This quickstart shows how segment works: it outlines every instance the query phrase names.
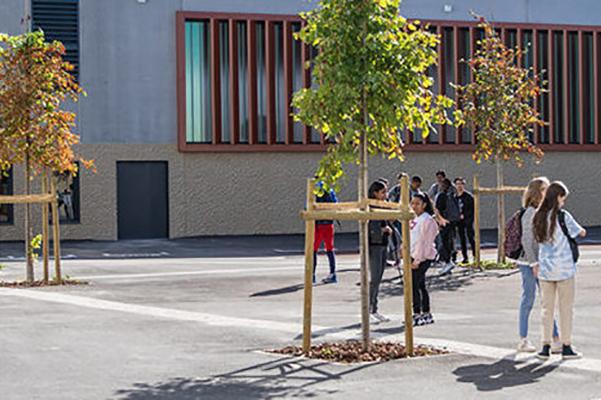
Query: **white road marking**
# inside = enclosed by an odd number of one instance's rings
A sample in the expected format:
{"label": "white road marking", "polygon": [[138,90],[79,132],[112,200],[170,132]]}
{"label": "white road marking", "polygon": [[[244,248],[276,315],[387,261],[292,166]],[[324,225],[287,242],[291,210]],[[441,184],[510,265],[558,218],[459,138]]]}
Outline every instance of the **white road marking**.
{"label": "white road marking", "polygon": [[[290,334],[298,334],[303,330],[299,323],[291,323],[223,316],[212,314],[130,304],[51,292],[22,289],[0,289],[0,296],[11,296],[64,304],[109,311],[115,311],[174,320],[204,323],[208,325],[225,327],[234,326],[253,329],[264,329],[284,332]],[[443,348],[455,353],[493,359],[508,359],[528,363],[539,362],[530,354],[516,354],[515,350],[490,346],[433,338],[416,338],[416,343]],[[547,363],[556,363],[560,369],[573,369],[600,373],[601,369],[601,360],[585,358],[580,360],[573,360],[563,363],[559,363],[559,358],[555,356]],[[346,339],[357,338],[360,334],[360,330],[348,330],[344,331],[336,328],[330,328],[314,325],[313,332],[331,332],[320,338],[325,339]],[[403,334],[389,335],[379,335],[374,332],[373,337],[382,340],[403,340]]]}
{"label": "white road marking", "polygon": [[233,317],[227,317],[213,314],[185,311],[158,307],[138,305],[79,296],[50,292],[22,289],[12,289],[0,288],[0,296],[10,296],[71,305],[101,310],[122,312],[140,315],[185,321],[198,322],[213,326],[237,326],[246,328],[265,329],[279,331],[296,334],[301,331],[301,325],[294,323],[289,323]]}
{"label": "white road marking", "polygon": [[301,266],[297,266],[295,267],[278,267],[262,268],[224,269],[212,270],[190,271],[166,272],[149,273],[129,274],[122,274],[77,276],[76,279],[86,280],[127,279],[152,278],[163,277],[202,275],[236,274],[255,273],[266,273],[288,271],[297,271],[302,272],[303,270]]}

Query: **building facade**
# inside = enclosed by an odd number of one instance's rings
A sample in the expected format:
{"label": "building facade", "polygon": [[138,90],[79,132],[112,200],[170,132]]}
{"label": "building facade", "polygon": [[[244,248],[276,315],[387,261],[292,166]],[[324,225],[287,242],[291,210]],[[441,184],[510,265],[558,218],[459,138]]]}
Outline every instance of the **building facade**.
{"label": "building facade", "polygon": [[[86,96],[73,106],[78,115],[79,153],[96,161],[96,173],[83,170],[76,178],[64,177],[60,190],[63,238],[105,240],[153,237],[184,237],[210,235],[286,234],[304,232],[297,212],[303,207],[305,179],[312,176],[325,147],[318,133],[291,120],[289,100],[293,92],[312,83],[310,73],[302,68],[315,52],[292,38],[302,25],[298,14],[313,5],[303,0],[32,0],[33,25],[44,29],[48,37],[63,40]],[[428,22],[431,29],[441,35],[437,67],[432,70],[436,91],[454,97],[451,83],[470,80],[468,68],[460,60],[469,58],[481,33],[468,12],[472,10],[489,18],[507,44],[527,46],[528,50],[520,64],[545,72],[549,90],[536,104],[548,125],[537,130],[531,139],[546,151],[542,164],[529,163],[521,169],[507,168],[507,184],[523,184],[535,173],[566,181],[572,191],[568,206],[585,225],[601,225],[601,216],[593,183],[601,173],[600,79],[601,3],[592,0],[556,1],[509,0],[502,2],[434,0],[406,0],[401,7],[402,15]],[[421,176],[430,184],[437,169],[445,169],[451,177],[480,175],[482,185],[494,185],[494,166],[473,164],[470,157],[475,138],[469,130],[444,126],[426,138],[406,137],[406,161],[401,164],[376,158],[370,160],[370,175],[392,179],[402,170]],[[23,207],[0,206],[0,241],[22,238]],[[19,34],[23,0],[0,1],[0,32]],[[23,193],[22,171],[16,166],[9,177],[0,178],[1,193]],[[494,199],[483,201],[483,227],[494,227],[496,212]],[[356,197],[355,173],[351,165],[341,198]],[[518,206],[518,198],[508,200],[508,211]],[[341,229],[354,232],[356,225],[346,222]]]}

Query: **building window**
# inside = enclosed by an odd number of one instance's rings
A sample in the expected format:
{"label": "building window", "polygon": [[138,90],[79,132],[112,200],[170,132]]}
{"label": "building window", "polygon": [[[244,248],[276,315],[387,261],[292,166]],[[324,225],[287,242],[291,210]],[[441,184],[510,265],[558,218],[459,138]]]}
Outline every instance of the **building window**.
{"label": "building window", "polygon": [[80,222],[80,188],[79,169],[78,172],[74,175],[70,173],[58,174],[54,174],[57,181],[56,189],[57,193],[59,218],[60,223],[75,224]]}
{"label": "building window", "polygon": [[[293,35],[301,29],[303,21],[297,16],[191,12],[177,12],[178,82],[178,144],[181,151],[323,151],[323,139],[318,132],[293,120],[290,102],[295,91],[313,85],[311,71],[304,68],[317,55],[317,50],[293,39]],[[578,150],[585,146],[599,146],[601,99],[599,95],[601,67],[600,47],[601,29],[594,27],[500,23],[494,29],[507,46],[527,49],[518,63],[543,76],[543,80],[548,82],[548,91],[539,96],[536,106],[546,126],[536,127],[529,137],[532,142],[552,150]],[[432,91],[455,98],[453,83],[465,84],[472,78],[466,61],[473,55],[485,32],[473,22],[425,21],[430,31],[440,35],[437,64],[428,69],[433,81]],[[419,131],[411,135],[401,132],[404,141],[418,150],[471,150],[476,139],[469,127],[435,126],[424,141]]]}
{"label": "building window", "polygon": [[74,67],[73,75],[77,78],[80,72],[79,67],[79,0],[32,0],[32,28],[35,30],[40,29],[44,32],[46,40],[50,41],[57,40],[64,44],[66,51],[65,60],[72,64]]}
{"label": "building window", "polygon": [[178,98],[179,148],[183,151],[284,151],[323,150],[321,134],[293,120],[291,102],[293,93],[312,84],[310,72],[303,67],[317,54],[315,50],[294,39],[293,35],[301,29],[301,17],[285,15],[257,15],[178,12]]}
{"label": "building window", "polygon": [[[13,195],[13,176],[12,169],[5,172],[0,172],[0,195]],[[0,204],[0,224],[5,225],[10,225],[14,223],[13,204]]]}

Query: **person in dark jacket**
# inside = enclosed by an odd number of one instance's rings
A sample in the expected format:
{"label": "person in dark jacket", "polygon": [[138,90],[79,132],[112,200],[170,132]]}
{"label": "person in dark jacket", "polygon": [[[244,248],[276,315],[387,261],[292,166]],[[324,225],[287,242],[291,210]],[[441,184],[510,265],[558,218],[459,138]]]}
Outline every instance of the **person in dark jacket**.
{"label": "person in dark jacket", "polygon": [[[330,272],[328,276],[321,281],[324,283],[337,283],[336,268],[336,262],[334,248],[334,220],[317,220],[315,223],[315,234],[313,260],[313,283],[316,282],[317,255],[322,242],[324,243],[329,263]],[[323,181],[317,184],[321,190],[322,188],[322,193],[316,197],[316,203],[334,203],[338,202],[335,191],[331,190],[327,191],[323,190]]]}
{"label": "person in dark jacket", "polygon": [[[379,220],[371,220],[369,223],[369,252],[370,278],[369,305],[371,318],[375,322],[385,322],[390,320],[378,312],[378,298],[379,288],[383,275],[387,257],[389,241],[394,233],[394,229],[392,225],[389,221]],[[384,201],[387,197],[387,186],[379,180],[372,183],[369,188],[368,198]]]}
{"label": "person in dark jacket", "polygon": [[453,233],[460,220],[460,213],[458,204],[454,194],[451,190],[452,185],[449,179],[445,178],[441,185],[441,191],[437,194],[435,202],[436,213],[437,219],[441,227],[440,236],[441,247],[440,250],[440,260],[443,264],[442,275],[449,273],[456,266],[452,260],[454,248],[454,237]]}
{"label": "person in dark jacket", "polygon": [[454,181],[456,189],[456,194],[455,196],[458,202],[460,213],[460,220],[456,227],[457,227],[457,232],[461,245],[463,259],[462,263],[468,263],[469,261],[467,247],[467,241],[469,244],[475,259],[475,247],[474,216],[474,199],[472,194],[465,190],[466,183],[465,179],[461,177],[457,177]]}

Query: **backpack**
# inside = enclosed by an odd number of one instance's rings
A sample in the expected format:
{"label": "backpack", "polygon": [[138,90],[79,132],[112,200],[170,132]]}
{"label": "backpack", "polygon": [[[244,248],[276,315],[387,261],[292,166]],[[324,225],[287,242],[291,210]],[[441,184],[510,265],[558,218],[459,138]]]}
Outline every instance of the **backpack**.
{"label": "backpack", "polygon": [[452,222],[458,222],[461,218],[461,214],[458,200],[453,193],[449,191],[446,195],[447,196],[446,219]]}
{"label": "backpack", "polygon": [[505,235],[504,250],[507,257],[516,261],[524,252],[522,244],[522,218],[526,210],[525,208],[521,208],[517,211],[516,211],[508,221],[505,228]]}
{"label": "backpack", "polygon": [[558,214],[558,221],[560,226],[563,233],[566,237],[570,246],[572,254],[573,261],[577,264],[579,257],[579,250],[578,245],[575,239],[570,236],[567,226],[565,222],[565,212],[561,209]]}

